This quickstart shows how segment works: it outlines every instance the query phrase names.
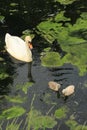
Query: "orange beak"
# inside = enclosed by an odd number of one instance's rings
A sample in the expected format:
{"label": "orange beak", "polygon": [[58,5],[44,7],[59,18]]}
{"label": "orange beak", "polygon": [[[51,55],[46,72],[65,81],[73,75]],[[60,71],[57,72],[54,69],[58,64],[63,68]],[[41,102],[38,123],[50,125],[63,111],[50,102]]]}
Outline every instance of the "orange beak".
{"label": "orange beak", "polygon": [[33,47],[33,46],[31,42],[29,42],[29,47],[32,51]]}

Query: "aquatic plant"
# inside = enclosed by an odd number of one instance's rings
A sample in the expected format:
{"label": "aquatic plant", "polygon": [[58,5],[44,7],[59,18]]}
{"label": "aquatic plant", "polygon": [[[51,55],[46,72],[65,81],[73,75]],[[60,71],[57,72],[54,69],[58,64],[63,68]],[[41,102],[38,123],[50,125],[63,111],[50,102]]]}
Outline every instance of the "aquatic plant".
{"label": "aquatic plant", "polygon": [[44,103],[51,105],[49,104],[53,105],[56,105],[57,104],[56,101],[52,100],[52,96],[51,93],[46,93],[42,98],[43,102],[46,102]]}
{"label": "aquatic plant", "polygon": [[22,90],[26,95],[28,91],[28,89],[35,83],[31,82],[27,82],[23,84],[18,84],[15,86],[16,90],[17,91],[18,90]]}
{"label": "aquatic plant", "polygon": [[87,130],[87,125],[86,127],[85,123],[82,125],[81,125],[74,120],[70,120],[72,119],[68,120],[65,122],[66,124],[70,129],[71,130]]}
{"label": "aquatic plant", "polygon": [[[22,123],[22,121],[18,122],[18,118],[14,118],[12,121],[10,120],[9,119],[6,125],[6,130],[19,130]],[[3,129],[4,122],[2,122],[4,121],[0,122],[0,130],[4,130]]]}
{"label": "aquatic plant", "polygon": [[32,82],[27,82],[23,85],[22,86],[22,90],[26,95],[28,90],[34,83]]}
{"label": "aquatic plant", "polygon": [[4,62],[4,59],[0,57],[0,58],[2,62],[0,64],[0,80],[2,80],[9,77],[10,76],[7,72],[8,64],[7,66],[6,62]]}
{"label": "aquatic plant", "polygon": [[38,111],[34,109],[33,109],[28,113],[27,124],[28,122],[27,130],[30,130],[30,128],[37,130],[40,129],[53,128],[57,123],[53,117],[49,116],[45,116],[43,115]]}
{"label": "aquatic plant", "polygon": [[[58,23],[59,22],[63,21],[64,22],[70,22],[71,20],[71,19],[64,16],[65,11],[61,11],[61,12],[57,14],[54,18],[54,22]],[[60,25],[60,24],[59,23],[59,25]],[[61,25],[62,25],[62,24],[61,23]]]}
{"label": "aquatic plant", "polygon": [[2,80],[10,76],[6,73],[4,72],[2,73],[0,73],[0,79]]}
{"label": "aquatic plant", "polygon": [[18,103],[23,103],[26,99],[26,97],[22,97],[19,95],[15,96],[16,97],[12,96],[5,96],[5,100],[6,98],[9,102]]}
{"label": "aquatic plant", "polygon": [[27,29],[22,32],[22,37],[24,40],[25,36],[26,36],[30,35],[32,39],[35,37],[35,36],[32,30]]}
{"label": "aquatic plant", "polygon": [[0,62],[4,61],[4,58],[0,57]]}
{"label": "aquatic plant", "polygon": [[[87,19],[87,13],[85,12],[83,12],[77,20],[75,24],[71,25],[69,22],[70,19],[65,17],[63,11],[60,12],[60,13],[55,16],[53,20],[52,19],[52,18],[46,20],[40,23],[37,27],[38,31],[36,32],[39,34],[46,40],[47,40],[51,45],[55,38],[56,39],[57,39],[62,49],[66,52],[67,52],[65,56],[61,58],[59,53],[57,52],[45,51],[46,49],[43,50],[44,54],[45,55],[41,55],[41,61],[42,65],[49,67],[52,67],[61,66],[67,63],[72,63],[70,64],[77,66],[79,70],[79,74],[82,75],[86,74],[87,72],[87,68],[86,70],[87,65],[86,62],[87,52],[86,50],[87,46],[86,42],[87,44],[86,38],[87,40],[87,25],[86,27]],[[61,21],[61,20],[65,22],[65,26],[64,27]],[[66,22],[67,20],[68,22],[68,23]]]}
{"label": "aquatic plant", "polygon": [[46,56],[45,54],[42,58],[41,56],[41,61],[43,66],[51,67],[55,67],[59,65],[60,61],[60,55],[58,53],[54,52],[48,52],[47,54],[46,52]]}
{"label": "aquatic plant", "polygon": [[66,118],[67,114],[69,110],[66,106],[61,106],[63,107],[58,108],[55,112],[54,116],[58,119]]}
{"label": "aquatic plant", "polygon": [[[58,40],[61,46],[63,45],[67,45],[80,43],[85,42],[85,40],[82,36],[81,38],[81,34],[77,32],[81,31],[84,32],[84,30],[87,30],[87,28],[85,28],[87,20],[82,18],[82,14],[79,19],[77,19],[76,23],[73,25],[72,26],[69,22],[67,23],[66,21],[70,21],[70,19],[64,16],[64,12],[62,10],[60,13],[55,16],[53,20],[52,19],[48,19],[40,23],[37,27],[38,31],[36,32],[39,34],[43,37],[49,42],[52,43],[53,40],[56,39]],[[63,26],[63,22],[62,24],[61,19],[64,23],[65,22],[65,26]],[[73,34],[78,34],[78,36],[77,36]]]}
{"label": "aquatic plant", "polygon": [[13,118],[18,117],[24,114],[26,110],[22,107],[18,106],[15,106],[11,107],[3,111],[0,115],[0,119],[9,119]]}
{"label": "aquatic plant", "polygon": [[19,5],[17,4],[19,3],[10,3],[10,6],[14,7]]}
{"label": "aquatic plant", "polygon": [[5,16],[4,16],[0,14],[0,22],[3,23],[4,23]]}
{"label": "aquatic plant", "polygon": [[22,121],[21,121],[18,123],[17,124],[18,119],[16,118],[17,119],[13,119],[10,123],[8,120],[8,124],[6,126],[6,130],[19,130],[20,126],[22,123]]}
{"label": "aquatic plant", "polygon": [[60,3],[61,4],[66,5],[71,4],[75,1],[77,0],[55,0],[55,1]]}

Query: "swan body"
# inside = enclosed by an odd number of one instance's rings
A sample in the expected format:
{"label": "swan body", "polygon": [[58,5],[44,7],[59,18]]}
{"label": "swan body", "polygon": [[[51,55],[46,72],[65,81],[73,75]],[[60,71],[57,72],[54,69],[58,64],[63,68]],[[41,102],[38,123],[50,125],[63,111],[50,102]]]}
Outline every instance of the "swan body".
{"label": "swan body", "polygon": [[61,86],[61,85],[53,81],[49,81],[48,84],[50,89],[54,90],[55,91],[59,91],[59,90]]}
{"label": "swan body", "polygon": [[65,96],[69,96],[73,94],[75,90],[74,91],[75,87],[74,85],[69,85],[69,86],[62,90],[62,94]]}
{"label": "swan body", "polygon": [[29,37],[25,39],[27,40],[25,41],[20,38],[16,36],[13,36],[8,33],[6,33],[5,37],[6,49],[9,54],[16,59],[22,61],[27,62],[31,62],[32,60],[32,54],[30,48],[29,50],[28,41],[30,40],[31,43],[31,39],[30,36],[26,36]]}

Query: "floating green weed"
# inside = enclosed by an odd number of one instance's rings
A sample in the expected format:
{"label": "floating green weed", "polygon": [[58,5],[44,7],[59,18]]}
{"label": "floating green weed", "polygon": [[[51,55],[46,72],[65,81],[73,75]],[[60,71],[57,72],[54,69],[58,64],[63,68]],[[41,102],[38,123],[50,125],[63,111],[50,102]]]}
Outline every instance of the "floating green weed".
{"label": "floating green weed", "polygon": [[54,52],[47,52],[45,56],[41,57],[42,65],[44,66],[51,67],[55,67],[59,65],[60,59],[60,55],[58,53]]}
{"label": "floating green weed", "polygon": [[55,0],[55,1],[60,3],[61,4],[66,5],[71,4],[75,1],[77,0]]}
{"label": "floating green weed", "polygon": [[1,15],[0,16],[0,22],[3,23],[4,23],[5,16]]}
{"label": "floating green weed", "polygon": [[64,118],[67,116],[68,109],[65,105],[64,107],[62,107],[56,110],[54,116],[55,114],[55,117],[59,119]]}
{"label": "floating green weed", "polygon": [[19,95],[17,96],[13,97],[15,96],[5,96],[6,99],[11,102],[16,103],[23,103],[26,99],[26,97],[22,97]]}
{"label": "floating green weed", "polygon": [[70,18],[65,17],[64,15],[65,11],[62,11],[56,15],[54,19],[56,23],[57,22],[66,21],[70,21]]}
{"label": "floating green weed", "polygon": [[71,130],[87,130],[87,126],[85,124],[81,125],[79,124],[74,120],[68,120],[67,122],[66,120],[66,124],[70,129]]}
{"label": "floating green weed", "polygon": [[[6,129],[5,130],[19,130],[20,127],[22,123],[22,120],[18,122],[18,118],[15,118],[11,121],[8,120],[7,124],[4,125],[6,125]],[[4,121],[0,122],[0,130],[3,130],[3,128],[4,122],[2,122]]]}
{"label": "floating green weed", "polygon": [[25,113],[25,109],[23,107],[17,106],[13,106],[15,107],[12,107],[8,109],[3,111],[0,116],[0,119],[7,118],[5,119],[9,119],[21,116],[22,115]]}
{"label": "floating green weed", "polygon": [[13,119],[12,122],[7,121],[9,122],[8,123],[6,127],[6,130],[19,130],[19,128],[22,123],[22,121],[21,121],[18,123],[17,124],[18,119]]}
{"label": "floating green weed", "polygon": [[[44,56],[41,56],[41,59],[42,65],[50,67],[53,67],[62,65],[66,63],[70,63],[75,66],[78,67],[79,71],[79,73],[81,76],[87,73],[87,61],[86,63],[87,52],[86,47],[87,49],[87,25],[86,27],[87,21],[87,12],[83,12],[77,20],[75,24],[72,25],[68,22],[67,24],[66,21],[69,21],[70,19],[64,16],[64,12],[62,10],[61,12],[57,14],[54,18],[55,19],[50,18],[40,23],[37,27],[38,31],[36,32],[39,34],[46,40],[47,40],[51,45],[55,38],[56,39],[57,39],[60,44],[62,49],[68,53],[62,58],[60,58],[59,54],[51,52],[46,52]],[[64,27],[61,21],[64,21],[65,23],[65,25]],[[71,0],[67,1],[70,2],[70,1]],[[62,2],[64,2],[63,0]]]}
{"label": "floating green weed", "polygon": [[10,3],[10,6],[14,7],[19,5],[17,4],[19,3]]}
{"label": "floating green weed", "polygon": [[34,109],[33,109],[28,113],[28,117],[27,120],[28,126],[27,130],[30,130],[30,128],[33,129],[38,130],[39,129],[52,128],[57,124],[57,123],[53,117],[49,116],[44,116],[38,111]]}
{"label": "floating green weed", "polygon": [[31,87],[33,84],[33,82],[29,82],[25,83],[22,87],[22,91],[26,94],[27,94],[27,92],[30,86]]}
{"label": "floating green weed", "polygon": [[22,90],[26,95],[28,90],[34,83],[32,82],[27,82],[23,84],[20,84],[16,85],[16,90]]}
{"label": "floating green weed", "polygon": [[52,105],[58,104],[52,100],[52,97],[50,93],[46,93],[43,97],[43,101],[47,104],[54,104]]}
{"label": "floating green weed", "polygon": [[[8,65],[4,62],[2,63],[0,63],[0,79],[2,80],[9,77],[9,74],[7,72]],[[1,61],[5,61],[4,60],[1,56],[0,59]]]}
{"label": "floating green weed", "polygon": [[85,80],[84,85],[87,89],[87,81],[86,82]]}
{"label": "floating green weed", "polygon": [[[22,38],[25,39],[25,36],[30,35],[32,39],[35,37],[35,36],[32,30],[27,29],[22,32],[22,35],[23,33]],[[26,12],[27,14],[27,11]]]}
{"label": "floating green weed", "polygon": [[2,80],[10,76],[6,73],[4,72],[2,73],[0,73],[0,79]]}
{"label": "floating green weed", "polygon": [[4,61],[4,58],[0,57],[0,61]]}

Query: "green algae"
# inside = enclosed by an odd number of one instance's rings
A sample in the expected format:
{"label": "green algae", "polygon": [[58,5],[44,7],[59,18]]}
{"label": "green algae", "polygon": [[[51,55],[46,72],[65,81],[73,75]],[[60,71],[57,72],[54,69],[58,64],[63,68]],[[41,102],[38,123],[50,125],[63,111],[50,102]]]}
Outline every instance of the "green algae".
{"label": "green algae", "polygon": [[0,62],[3,62],[4,60],[4,58],[0,57]]}
{"label": "green algae", "polygon": [[52,100],[52,95],[50,93],[46,93],[43,97],[43,99],[42,99],[45,103],[50,105],[50,104],[54,105],[58,104]]}
{"label": "green algae", "polygon": [[21,116],[22,115],[25,113],[25,109],[22,107],[18,106],[14,106],[10,108],[8,108],[8,109],[3,111],[0,115],[0,119],[6,119],[4,118],[9,119]]}
{"label": "green algae", "polygon": [[0,16],[0,22],[4,23],[5,16],[1,15]]}
{"label": "green algae", "polygon": [[65,11],[62,11],[56,15],[54,19],[54,20],[56,23],[59,22],[64,21],[64,22],[68,21],[72,20],[71,19],[64,16]]}
{"label": "green algae", "polygon": [[79,71],[79,73],[81,76],[85,74],[86,74],[87,70],[87,64],[86,60],[87,54],[86,49],[87,45],[85,44],[81,44],[83,45],[78,45],[77,47],[73,46],[72,47],[68,47],[65,49],[68,53],[62,58],[60,57],[59,53],[55,52],[48,52],[43,56],[41,56],[41,62],[43,66],[52,67],[56,67],[60,66],[59,67],[64,65],[65,64],[69,63],[77,67],[78,67]]}
{"label": "green algae", "polygon": [[19,95],[15,96],[16,97],[12,96],[5,96],[5,97],[9,102],[16,103],[21,103],[25,102],[26,98],[27,97],[22,97]]}
{"label": "green algae", "polygon": [[50,67],[54,67],[59,65],[60,55],[58,53],[52,52],[48,52],[46,55],[41,58],[42,64],[42,65]]}
{"label": "green algae", "polygon": [[23,85],[22,86],[22,90],[26,95],[28,91],[28,89],[35,83],[32,82],[27,82]]}
{"label": "green algae", "polygon": [[74,120],[70,120],[72,119],[68,120],[64,123],[71,129],[69,130],[87,130],[87,126],[85,124],[81,125]]}
{"label": "green algae", "polygon": [[66,118],[68,110],[69,109],[65,106],[63,107],[62,107],[56,110],[54,116],[58,119]]}
{"label": "green algae", "polygon": [[[48,42],[52,43],[53,40],[56,39],[60,42],[59,43],[64,45],[75,44],[85,42],[85,39],[82,37],[81,36],[78,32],[80,31],[84,32],[84,29],[86,32],[87,28],[86,26],[87,20],[82,18],[82,16],[78,19],[77,20],[75,24],[73,25],[72,26],[69,22],[64,24],[66,25],[64,27],[61,21],[60,23],[61,19],[65,22],[66,21],[70,21],[70,19],[64,16],[63,17],[63,12],[61,12],[55,16],[54,21],[54,22],[50,19],[49,19],[45,21],[40,23],[37,27],[38,31],[39,30],[38,34],[39,32],[43,38],[44,37]],[[62,18],[59,17],[61,16]],[[76,34],[78,35],[75,35]]]}
{"label": "green algae", "polygon": [[19,5],[17,4],[19,3],[10,3],[10,6],[14,7]]}
{"label": "green algae", "polygon": [[27,129],[31,129],[30,128],[37,130],[40,129],[53,128],[57,123],[53,117],[45,115],[45,116],[41,114],[42,113],[34,109],[30,109],[32,110],[28,113],[27,123],[28,123]]}
{"label": "green algae", "polygon": [[4,73],[0,73],[0,79],[2,80],[9,77],[9,75],[7,73],[3,72]]}
{"label": "green algae", "polygon": [[10,77],[10,76],[7,71],[8,67],[8,65],[4,60],[4,59],[0,57],[1,62],[0,65],[0,80],[3,80],[9,77]]}
{"label": "green algae", "polygon": [[[6,130],[19,130],[22,123],[22,121],[18,122],[17,123],[18,119],[17,117],[16,119],[14,119],[11,121],[8,120],[8,123],[6,125]],[[2,128],[3,125],[3,122],[1,122],[0,126],[0,130],[3,130],[3,126]]]}
{"label": "green algae", "polygon": [[34,83],[32,82],[27,82],[23,84],[18,84],[15,86],[16,90],[16,91],[21,90],[26,94],[27,94],[28,90]]}
{"label": "green algae", "polygon": [[59,4],[67,5],[71,4],[75,1],[77,0],[56,0],[54,1],[61,3]]}
{"label": "green algae", "polygon": [[32,30],[27,29],[22,32],[22,37],[20,38],[25,39],[26,36],[31,36],[32,40],[35,36]]}
{"label": "green algae", "polygon": [[[54,17],[54,20],[51,19],[53,18],[50,18],[40,23],[37,27],[38,30],[40,30],[36,33],[41,34],[41,36],[51,44],[55,40],[53,39],[57,39],[60,44],[61,48],[68,53],[62,58],[60,58],[59,54],[56,52],[46,52],[44,56],[41,56],[41,59],[42,65],[49,67],[54,67],[61,66],[67,63],[69,63],[77,67],[81,76],[86,74],[87,72],[87,63],[86,59],[87,55],[87,49],[86,51],[87,45],[87,40],[86,42],[87,36],[87,25],[86,27],[87,21],[87,13],[85,12],[83,12],[77,20],[75,24],[72,25],[69,23],[70,19],[64,16],[64,12],[62,11]],[[65,26],[64,27],[61,21],[63,21],[65,22]],[[66,22],[67,21],[69,22]]]}

